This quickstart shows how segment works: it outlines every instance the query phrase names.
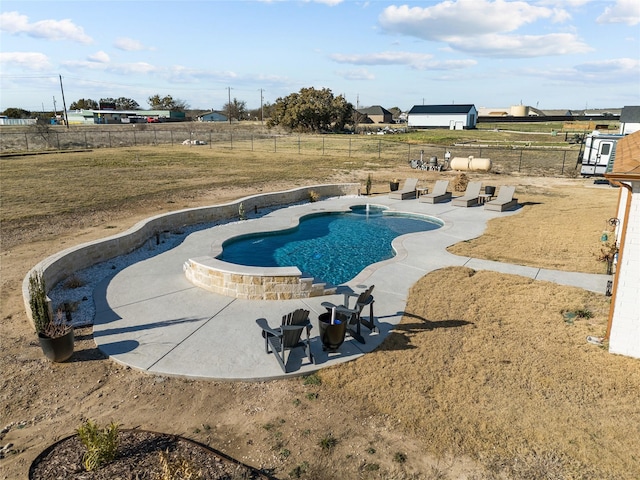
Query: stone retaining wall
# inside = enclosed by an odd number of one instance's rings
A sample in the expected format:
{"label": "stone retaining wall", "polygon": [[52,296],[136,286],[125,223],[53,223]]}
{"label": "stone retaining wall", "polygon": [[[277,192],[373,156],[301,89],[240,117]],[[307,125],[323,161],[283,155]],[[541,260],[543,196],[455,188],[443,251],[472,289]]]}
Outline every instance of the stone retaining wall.
{"label": "stone retaining wall", "polygon": [[234,218],[238,218],[241,202],[248,213],[255,208],[259,209],[301,202],[310,198],[310,192],[314,191],[321,199],[336,196],[359,195],[361,186],[357,182],[349,184],[337,184],[317,185],[276,192],[248,196],[225,204],[181,210],[151,217],[138,223],[128,230],[119,234],[66,249],[51,256],[40,262],[31,269],[24,278],[22,288],[23,298],[28,319],[33,324],[29,300],[29,277],[33,271],[41,271],[46,284],[51,288],[75,272],[130,252],[142,246],[149,239],[163,232],[198,224]]}

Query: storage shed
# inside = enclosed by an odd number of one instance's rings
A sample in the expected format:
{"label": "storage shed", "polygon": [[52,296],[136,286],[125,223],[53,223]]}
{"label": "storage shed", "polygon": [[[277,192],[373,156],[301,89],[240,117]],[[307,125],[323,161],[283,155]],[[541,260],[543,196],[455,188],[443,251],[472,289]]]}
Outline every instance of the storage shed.
{"label": "storage shed", "polygon": [[197,120],[203,122],[227,122],[229,117],[219,112],[213,111],[206,112],[200,115],[198,115]]}
{"label": "storage shed", "polygon": [[448,105],[414,105],[408,113],[408,127],[419,128],[448,128],[452,130],[472,129],[476,127],[478,115],[478,112],[475,106],[471,104],[459,105],[452,104]]}
{"label": "storage shed", "polygon": [[640,358],[640,296],[640,135],[639,131],[618,140],[616,158],[611,172],[605,173],[605,177],[613,184],[620,187],[617,216],[618,226],[616,233],[618,245],[618,257],[616,271],[613,281],[612,294],[607,331],[605,338],[609,340],[609,352]]}

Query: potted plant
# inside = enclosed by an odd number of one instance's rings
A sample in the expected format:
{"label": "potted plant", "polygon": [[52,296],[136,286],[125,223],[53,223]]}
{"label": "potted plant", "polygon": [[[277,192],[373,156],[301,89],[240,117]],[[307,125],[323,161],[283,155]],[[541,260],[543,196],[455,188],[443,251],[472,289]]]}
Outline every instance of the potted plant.
{"label": "potted plant", "polygon": [[395,178],[390,181],[390,191],[397,191],[399,188],[400,179]]}
{"label": "potted plant", "polygon": [[41,272],[34,271],[29,278],[29,304],[35,329],[43,352],[48,359],[55,362],[62,362],[70,358],[73,353],[74,347],[74,335],[73,328],[69,324],[62,310],[59,308],[54,319],[49,299],[47,295],[45,281]]}

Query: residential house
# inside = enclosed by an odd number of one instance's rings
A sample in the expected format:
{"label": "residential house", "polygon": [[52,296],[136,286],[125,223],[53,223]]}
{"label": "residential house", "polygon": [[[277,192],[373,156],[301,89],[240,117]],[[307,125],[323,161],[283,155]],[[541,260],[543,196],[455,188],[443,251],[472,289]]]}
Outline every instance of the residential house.
{"label": "residential house", "polygon": [[211,110],[211,111],[206,112],[197,116],[197,120],[201,122],[227,122],[228,118],[225,114],[215,111]]}
{"label": "residential house", "polygon": [[357,110],[358,113],[369,118],[372,123],[376,123],[389,124],[393,122],[393,117],[392,113],[381,106],[377,105],[362,109]]}
{"label": "residential house", "polygon": [[612,184],[620,187],[617,215],[618,224],[616,234],[618,245],[616,272],[613,280],[612,293],[607,331],[605,338],[609,340],[609,352],[640,358],[640,205],[640,130],[625,137],[618,141],[615,161],[611,172],[604,175]]}
{"label": "residential house", "polygon": [[408,113],[408,127],[417,128],[448,128],[452,130],[472,129],[476,127],[478,116],[478,112],[475,106],[471,104],[457,105],[451,104],[449,105],[417,105],[412,107]]}

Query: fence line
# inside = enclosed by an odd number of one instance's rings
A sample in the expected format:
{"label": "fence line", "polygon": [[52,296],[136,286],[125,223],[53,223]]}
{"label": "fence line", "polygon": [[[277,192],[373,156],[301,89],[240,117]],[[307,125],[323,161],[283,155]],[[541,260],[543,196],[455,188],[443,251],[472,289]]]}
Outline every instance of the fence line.
{"label": "fence line", "polygon": [[253,133],[198,131],[187,129],[131,129],[126,131],[98,130],[90,130],[7,133],[0,134],[0,150],[3,154],[23,152],[63,151],[85,149],[170,145],[183,145],[187,148],[204,148],[220,150],[242,150],[246,151],[321,156],[366,157],[411,163],[412,160],[422,159],[426,162],[434,156],[441,164],[447,152],[453,157],[467,157],[490,158],[492,162],[492,171],[498,173],[519,173],[543,176],[576,176],[578,151],[574,148],[502,147],[472,144],[458,145],[451,147],[415,144],[385,139],[383,135],[280,135]]}

